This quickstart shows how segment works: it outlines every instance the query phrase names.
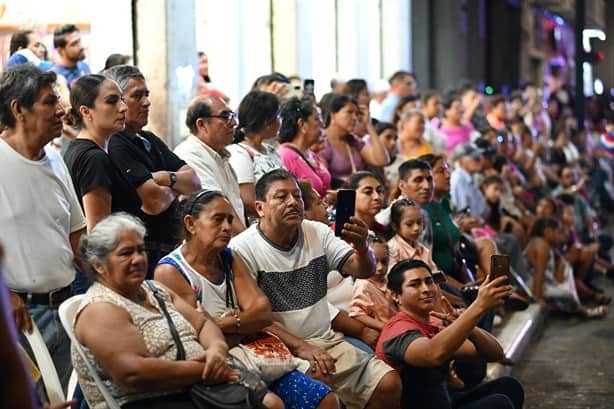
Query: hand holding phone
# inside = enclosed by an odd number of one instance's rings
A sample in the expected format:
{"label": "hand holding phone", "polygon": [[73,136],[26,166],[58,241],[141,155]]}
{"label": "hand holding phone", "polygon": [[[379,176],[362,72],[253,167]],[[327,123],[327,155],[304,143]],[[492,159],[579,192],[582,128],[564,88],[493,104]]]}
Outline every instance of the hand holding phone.
{"label": "hand holding phone", "polygon": [[315,97],[314,80],[312,79],[305,79],[303,85],[303,96],[306,97]]}
{"label": "hand holding phone", "polygon": [[492,280],[502,276],[509,276],[510,268],[510,261],[508,255],[500,254],[495,254],[491,256],[491,267],[490,271],[491,279]]}
{"label": "hand holding phone", "polygon": [[354,215],[355,211],[356,192],[352,189],[338,189],[336,197],[336,206],[335,229],[335,236],[341,237],[341,232],[345,224],[350,222],[350,217]]}
{"label": "hand holding phone", "polygon": [[440,284],[447,282],[447,279],[443,271],[438,270],[433,272],[432,275],[434,283],[439,285]]}

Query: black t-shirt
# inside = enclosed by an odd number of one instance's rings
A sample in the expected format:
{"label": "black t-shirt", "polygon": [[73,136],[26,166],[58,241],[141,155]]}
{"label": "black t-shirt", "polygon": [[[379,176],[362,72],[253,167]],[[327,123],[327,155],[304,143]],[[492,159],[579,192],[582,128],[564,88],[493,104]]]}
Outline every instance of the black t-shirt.
{"label": "black t-shirt", "polygon": [[384,354],[389,362],[396,366],[400,367],[400,373],[403,386],[401,404],[402,409],[450,409],[451,405],[449,396],[447,390],[447,378],[449,370],[449,361],[442,365],[435,367],[416,367],[409,364],[404,361],[404,355],[406,350],[413,341],[424,336],[419,330],[412,330],[387,340],[382,345]]}
{"label": "black t-shirt", "polygon": [[140,216],[141,199],[138,194],[116,166],[112,162],[107,153],[94,142],[87,139],[76,139],[71,141],[64,155],[64,160],[68,167],[80,204],[83,209],[83,196],[100,187],[106,188],[110,193],[112,198],[111,207],[112,212],[122,211]]}
{"label": "black t-shirt", "polygon": [[[186,163],[173,153],[162,140],[150,132],[142,131],[136,134],[125,131],[112,134],[108,147],[109,156],[113,162],[122,172],[135,189],[153,177],[151,173],[159,171],[178,171]],[[147,228],[147,239],[163,244],[174,245],[178,242],[177,234],[178,230],[177,200],[168,209],[158,215],[141,214]]]}

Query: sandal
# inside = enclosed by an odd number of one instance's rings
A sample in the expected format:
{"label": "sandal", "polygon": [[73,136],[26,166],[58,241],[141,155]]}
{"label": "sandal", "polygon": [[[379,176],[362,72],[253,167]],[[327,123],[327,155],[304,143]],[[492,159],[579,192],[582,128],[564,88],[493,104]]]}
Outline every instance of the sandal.
{"label": "sandal", "polygon": [[505,300],[504,305],[506,309],[513,311],[522,311],[527,309],[530,303],[530,301],[516,292],[515,292]]}
{"label": "sandal", "polygon": [[595,318],[599,319],[603,318],[607,315],[608,311],[608,308],[604,306],[597,306],[599,307],[585,308],[584,308],[580,310],[580,314],[585,318],[590,319]]}
{"label": "sandal", "polygon": [[603,293],[599,292],[595,292],[595,293],[592,298],[593,301],[598,305],[603,306],[608,305],[612,302],[612,298],[609,296]]}

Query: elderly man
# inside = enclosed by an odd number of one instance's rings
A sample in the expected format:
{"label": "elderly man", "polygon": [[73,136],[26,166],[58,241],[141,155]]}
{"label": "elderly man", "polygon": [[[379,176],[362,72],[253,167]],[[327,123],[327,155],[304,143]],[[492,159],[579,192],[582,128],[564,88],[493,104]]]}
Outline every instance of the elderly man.
{"label": "elderly man", "polygon": [[0,161],[2,168],[0,175],[0,240],[6,249],[6,283],[10,291],[11,305],[18,329],[22,331],[31,331],[33,319],[43,335],[63,385],[67,385],[71,370],[70,351],[70,342],[59,320],[57,307],[73,294],[73,283],[75,279],[73,260],[78,251],[78,241],[85,227],[85,220],[73,187],[70,175],[61,157],[47,143],[61,134],[64,113],[53,87],[57,75],[52,72],[44,72],[29,64],[14,66],[0,76],[0,127],[4,128],[0,141]]}
{"label": "elderly man", "polygon": [[233,239],[230,244],[236,254],[244,261],[271,302],[275,324],[271,330],[283,340],[294,354],[310,362],[309,374],[323,377],[332,387],[348,408],[383,408],[400,402],[400,381],[398,375],[381,361],[345,342],[342,334],[332,331],[326,295],[327,287],[326,277],[332,269],[360,278],[366,278],[373,274],[375,262],[373,252],[368,245],[367,238],[368,226],[355,216],[343,226],[342,236],[346,241],[337,238],[325,224],[303,219],[304,208],[300,189],[295,176],[282,168],[265,174],[256,184],[256,209],[261,221]]}
{"label": "elderly man", "polygon": [[245,216],[244,207],[240,194],[237,178],[229,162],[230,154],[225,147],[233,142],[233,131],[237,124],[236,115],[221,98],[213,96],[202,96],[194,99],[188,107],[186,118],[186,124],[192,134],[176,147],[174,152],[194,169],[201,181],[202,189],[218,190],[224,192],[229,199],[235,212],[232,229],[235,235],[245,230]]}
{"label": "elderly man", "polygon": [[458,211],[465,211],[477,219],[481,220],[485,213],[486,209],[486,203],[483,194],[477,185],[474,176],[482,170],[481,159],[483,155],[483,151],[469,144],[465,144],[455,147],[454,156],[457,165],[451,175],[451,196],[452,202]]}
{"label": "elderly man", "polygon": [[150,101],[148,88],[144,76],[136,66],[118,65],[104,71],[104,75],[118,83],[123,92],[128,109],[126,113],[125,130],[112,135],[108,147],[108,152],[113,163],[121,170],[136,189],[142,200],[142,216],[147,228],[146,246],[149,264],[149,274],[152,274],[159,259],[174,249],[178,241],[176,236],[178,232],[176,215],[178,204],[176,198],[181,194],[190,194],[200,189],[200,182],[194,171],[182,160],[170,150],[164,142],[154,134],[143,129],[148,122]]}

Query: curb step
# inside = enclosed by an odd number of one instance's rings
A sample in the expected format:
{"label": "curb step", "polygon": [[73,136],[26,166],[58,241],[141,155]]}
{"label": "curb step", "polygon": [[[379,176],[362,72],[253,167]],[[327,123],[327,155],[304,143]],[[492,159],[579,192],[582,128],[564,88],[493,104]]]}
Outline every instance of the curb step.
{"label": "curb step", "polygon": [[[533,338],[540,333],[543,328],[545,311],[539,304],[535,303],[530,305],[526,310],[509,313],[504,320],[503,326],[499,328],[495,328],[493,332],[501,344],[505,352],[506,356],[514,362],[518,362]],[[486,379],[490,380],[498,378],[502,376],[509,375],[512,371],[513,366],[506,366],[496,363],[489,363],[487,369]]]}

